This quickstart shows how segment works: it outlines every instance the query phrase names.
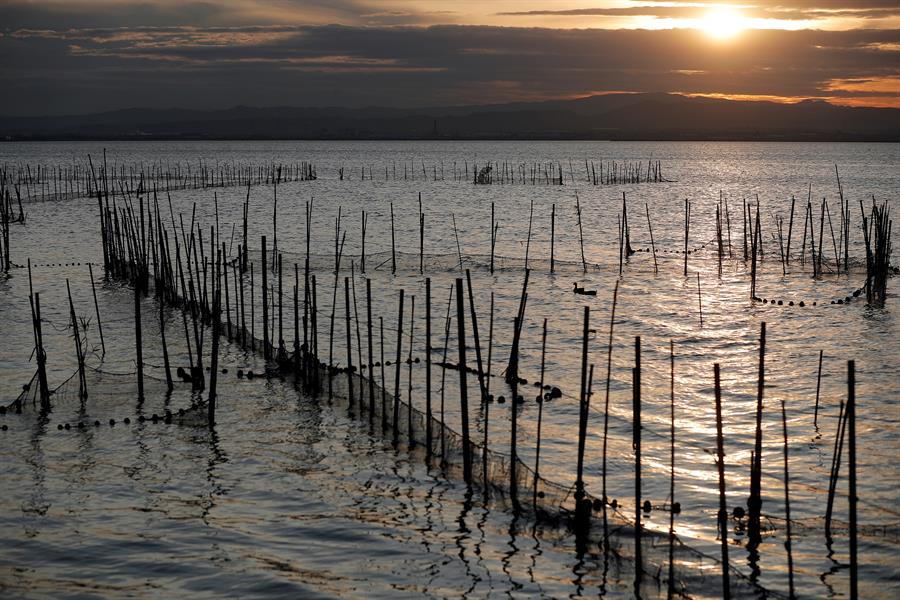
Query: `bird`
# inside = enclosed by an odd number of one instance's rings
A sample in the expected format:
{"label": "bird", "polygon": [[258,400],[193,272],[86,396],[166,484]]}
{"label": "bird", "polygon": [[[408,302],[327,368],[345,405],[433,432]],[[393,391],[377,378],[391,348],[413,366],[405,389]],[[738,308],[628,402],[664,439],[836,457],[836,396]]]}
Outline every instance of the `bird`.
{"label": "bird", "polygon": [[578,287],[577,282],[574,282],[574,292],[575,294],[592,296],[596,296],[597,293],[596,290],[586,290],[582,287]]}

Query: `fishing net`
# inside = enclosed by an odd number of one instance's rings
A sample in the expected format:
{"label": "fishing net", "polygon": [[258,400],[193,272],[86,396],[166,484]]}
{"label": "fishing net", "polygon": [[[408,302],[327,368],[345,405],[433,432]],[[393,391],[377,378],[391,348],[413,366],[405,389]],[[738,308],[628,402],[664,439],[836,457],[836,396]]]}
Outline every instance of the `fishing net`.
{"label": "fishing net", "polygon": [[[565,486],[542,477],[520,459],[488,448],[473,434],[467,445],[462,433],[448,426],[440,417],[440,401],[433,397],[430,415],[425,394],[420,399],[398,397],[355,369],[328,367],[303,351],[299,355],[251,336],[249,331],[234,326],[228,333],[238,340],[246,338],[257,352],[269,354],[282,374],[298,387],[314,385],[336,405],[345,407],[350,415],[368,425],[371,434],[379,434],[397,447],[424,454],[454,479],[466,480],[466,447],[469,452],[470,480],[474,489],[481,491],[485,498],[500,503],[541,524],[576,533],[576,541],[581,551],[598,559],[614,560],[620,569],[633,573],[635,569],[634,520],[625,514],[620,506],[607,504],[604,523],[604,502],[587,492],[584,501],[592,506],[591,526],[586,531],[576,526],[574,485]],[[691,590],[714,590],[721,586],[721,562],[716,558],[692,548],[673,535],[671,539],[674,568],[674,586],[677,593],[690,594]],[[669,560],[669,538],[667,534],[641,529],[642,581],[657,585],[666,580]],[[758,595],[762,589],[736,569],[730,568],[733,595],[743,596]],[[485,409],[479,398],[470,398],[470,412]]]}
{"label": "fishing net", "polygon": [[84,385],[77,370],[50,392],[49,407],[44,407],[41,402],[38,376],[36,372],[18,397],[12,402],[5,406],[6,412],[28,415],[50,417],[61,428],[95,426],[143,419],[168,419],[181,423],[206,424],[206,414],[200,408],[198,395],[182,386],[177,386],[169,392],[166,380],[143,374],[143,399],[141,399],[137,372],[115,373],[86,366]]}
{"label": "fishing net", "polygon": [[[314,387],[336,401],[345,402],[349,411],[392,442],[435,459],[452,478],[468,479],[476,489],[539,522],[553,524],[565,530],[577,532],[576,541],[586,554],[608,557],[637,571],[634,521],[618,508],[587,492],[583,501],[591,505],[590,527],[582,527],[576,516],[574,487],[549,481],[516,457],[492,450],[479,439],[466,439],[462,433],[447,426],[433,406],[429,412],[425,398],[399,398],[363,374],[322,364],[318,356],[282,347],[254,336],[253,332],[231,323],[223,323],[223,335],[273,359],[273,363],[299,387]],[[206,413],[201,397],[185,391],[169,394],[164,381],[144,375],[144,400],[140,403],[135,373],[114,374],[88,368],[83,385],[77,371],[51,393],[51,409],[64,423],[82,426],[155,414],[174,421],[205,425]],[[718,559],[685,544],[679,538],[644,529],[640,538],[640,579],[665,581],[671,545],[677,590],[690,595],[692,590],[710,591],[721,587],[721,564]],[[425,256],[413,253],[378,252],[365,256],[367,269],[395,268],[401,272],[436,271],[456,271],[460,266],[490,269],[491,256],[449,254]],[[8,409],[26,412],[41,412],[41,403],[35,378]],[[755,583],[735,569],[730,569],[733,595],[778,595],[760,589]],[[335,266],[333,255],[309,255],[310,267],[319,270],[330,270]],[[495,268],[521,269],[525,260],[493,256]],[[581,261],[557,261],[555,267],[574,271],[583,269]],[[183,308],[192,308],[169,290],[161,296]],[[128,279],[141,275],[130,266],[119,271]],[[307,256],[284,254],[281,259],[302,263]],[[478,398],[470,402],[473,409],[486,410]],[[549,259],[532,261],[549,269]]]}
{"label": "fishing net", "polygon": [[[407,399],[395,398],[371,379],[356,373],[336,373],[332,370],[330,383],[325,383],[326,391],[330,384],[333,398],[344,402],[354,416],[369,423],[372,430],[408,449],[416,449],[437,461],[451,477],[463,480],[465,475],[465,446],[463,434],[449,427],[434,414],[430,416],[425,412],[425,398],[412,400],[417,405],[412,407]],[[531,467],[518,458],[513,462],[510,455],[486,448],[471,437],[468,445],[471,458],[471,480],[474,487],[493,499],[533,519],[576,532],[574,484],[565,486],[537,475]],[[575,536],[579,546],[588,554],[600,559],[607,552],[622,567],[621,561],[629,562],[625,572],[634,572],[634,520],[625,514],[620,507],[606,506],[606,527],[603,526],[603,501],[587,492],[585,499],[593,506],[590,529]],[[716,558],[692,548],[673,535],[672,548],[675,570],[675,591],[687,595],[693,590],[713,591],[721,586],[721,562]],[[657,585],[667,579],[669,535],[643,529],[641,536],[643,582],[655,581]],[[730,568],[733,595],[743,596],[758,595],[762,589],[736,569]],[[323,367],[318,375],[326,382],[330,374]],[[477,397],[472,404],[484,409]],[[430,422],[432,436],[429,444],[428,429]],[[767,592],[771,598],[779,595]]]}

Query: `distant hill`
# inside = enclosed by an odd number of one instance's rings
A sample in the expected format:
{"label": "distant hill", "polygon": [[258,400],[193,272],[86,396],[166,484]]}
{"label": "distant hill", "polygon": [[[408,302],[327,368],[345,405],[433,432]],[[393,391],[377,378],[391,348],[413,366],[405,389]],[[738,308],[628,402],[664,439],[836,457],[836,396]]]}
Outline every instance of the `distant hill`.
{"label": "distant hill", "polygon": [[805,101],[793,104],[726,100],[666,94],[612,94],[569,100],[413,109],[375,107],[357,108],[323,107],[239,107],[209,111],[135,108],[94,114],[47,117],[0,117],[0,140],[151,139],[307,139],[314,140],[435,139],[598,139],[621,140],[761,140],[822,141],[900,141],[900,109],[843,107],[820,101]]}

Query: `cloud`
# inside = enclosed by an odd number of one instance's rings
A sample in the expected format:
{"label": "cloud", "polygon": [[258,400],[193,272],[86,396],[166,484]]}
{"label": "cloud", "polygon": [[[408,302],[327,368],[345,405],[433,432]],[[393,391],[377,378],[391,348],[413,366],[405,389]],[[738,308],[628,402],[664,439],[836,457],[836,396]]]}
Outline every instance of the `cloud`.
{"label": "cloud", "polygon": [[597,0],[592,7],[587,0],[563,0],[549,5],[543,0],[454,0],[453,4],[442,0],[243,0],[3,0],[0,4],[0,27],[6,30],[157,26],[233,27],[257,25],[322,25],[336,23],[359,26],[462,24],[479,25],[522,25],[531,22],[541,26],[566,28],[576,24],[582,26],[640,27],[656,21],[678,25],[702,15],[715,5],[730,4],[739,8],[746,17],[781,22],[787,27],[800,21],[815,22],[817,27],[839,29],[863,26],[867,23],[891,27],[900,23],[900,8],[895,0]]}
{"label": "cloud", "polygon": [[360,22],[359,15],[369,12],[379,3],[366,0],[86,0],[4,0],[0,5],[0,27],[12,30],[25,28],[44,29],[60,29],[94,27],[237,26],[284,24],[324,24],[336,22]]}
{"label": "cloud", "polygon": [[[900,16],[900,4],[862,1],[854,4],[845,2],[832,4],[826,0],[819,2],[786,4],[778,1],[767,6],[764,2],[747,0],[734,4],[744,18],[790,21],[807,21],[843,19],[854,20],[881,19]],[[710,7],[724,5],[720,1],[705,3],[701,0],[684,3],[675,2],[667,4],[637,4],[629,6],[522,10],[496,13],[500,16],[515,17],[620,17],[647,17],[655,19],[677,19],[681,20],[701,18],[710,11]]]}
{"label": "cloud", "polygon": [[137,106],[223,108],[235,105],[339,105],[438,106],[571,97],[609,91],[676,91],[684,93],[793,98],[840,97],[850,103],[877,97],[881,103],[900,105],[896,83],[900,75],[900,30],[798,31],[752,30],[724,45],[690,29],[660,30],[549,29],[476,26],[389,27],[326,25],[320,26],[281,26],[22,29],[0,36],[0,77],[5,83],[0,114],[78,113]]}

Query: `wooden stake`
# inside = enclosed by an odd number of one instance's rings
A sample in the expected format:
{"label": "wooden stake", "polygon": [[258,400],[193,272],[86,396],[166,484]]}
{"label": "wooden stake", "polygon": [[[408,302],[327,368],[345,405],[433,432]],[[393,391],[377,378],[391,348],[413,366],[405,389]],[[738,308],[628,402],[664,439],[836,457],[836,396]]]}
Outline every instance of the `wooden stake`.
{"label": "wooden stake", "polygon": [[372,328],[372,309],[371,280],[367,277],[366,282],[367,316],[368,357],[369,373],[369,410],[370,424],[374,417],[375,409],[374,381],[375,377],[375,365],[373,349]]}
{"label": "wooden stake", "polygon": [[717,462],[719,489],[719,507],[718,520],[721,539],[722,573],[723,598],[727,600],[731,598],[729,575],[728,536],[728,516],[725,491],[724,460],[725,459],[722,425],[720,370],[719,364],[715,362],[714,367],[715,390],[717,441]]}
{"label": "wooden stake", "polygon": [[[353,382],[352,340],[352,336],[350,312],[350,292],[349,277],[344,277],[345,299],[345,310],[347,361],[347,367],[348,395],[349,405],[352,409],[354,403]],[[359,404],[362,405],[361,399]]]}
{"label": "wooden stake", "polygon": [[493,276],[494,272],[494,254],[496,239],[496,235],[497,231],[495,223],[495,210],[494,201],[491,204],[491,232],[490,255],[490,272]]}
{"label": "wooden stake", "polygon": [[525,268],[528,269],[528,265],[530,245],[531,235],[532,230],[533,212],[533,198],[530,204],[529,221],[529,225],[526,243],[525,264]]}
{"label": "wooden stake", "polygon": [[703,327],[702,303],[702,298],[700,280],[700,274],[701,273],[697,272],[697,277],[698,299],[698,303],[700,322],[700,326]]}
{"label": "wooden stake", "polygon": [[582,226],[581,214],[580,201],[577,192],[575,193],[576,201],[576,207],[577,219],[579,231],[579,239],[580,243],[581,255],[583,267],[583,272],[586,273],[587,272],[586,261],[584,251],[583,231]]}
{"label": "wooden stake", "polygon": [[470,270],[466,268],[466,275],[469,305],[470,307],[470,315],[472,322],[473,338],[476,354],[476,360],[478,371],[478,378],[481,401],[484,404],[487,400],[487,392],[485,384],[485,380],[477,321],[477,313],[474,302],[473,289],[471,279]]}
{"label": "wooden stake", "polygon": [[791,241],[792,237],[792,231],[794,216],[795,203],[795,199],[792,195],[791,201],[791,205],[788,231],[786,249],[786,262],[790,262]]}
{"label": "wooden stake", "polygon": [[392,275],[396,273],[396,257],[395,238],[394,215],[393,208],[393,204],[391,201],[390,205],[391,227],[391,245]]}
{"label": "wooden stake", "polygon": [[209,427],[215,426],[215,417],[217,398],[216,385],[217,387],[218,360],[218,356],[220,333],[220,320],[219,315],[220,309],[221,293],[217,288],[214,294],[213,317],[213,332],[211,356],[209,389],[208,398],[208,421]]}
{"label": "wooden stake", "polygon": [[267,274],[268,270],[267,266],[267,252],[266,237],[261,235],[261,251],[262,277],[262,304],[263,338],[263,353],[266,360],[270,359],[270,345],[268,323],[268,297]]}
{"label": "wooden stake", "polygon": [[95,282],[93,276],[91,263],[88,263],[95,309],[97,320],[99,336],[100,336],[102,352],[102,356],[105,357],[105,344],[103,335],[102,326],[96,292]]}
{"label": "wooden stake", "polygon": [[843,451],[843,446],[847,420],[847,416],[843,399],[841,399],[839,407],[839,415],[833,452],[825,514],[824,519],[824,526],[826,541],[830,546],[831,540],[831,522],[837,483],[839,475],[841,458]]}
{"label": "wooden stake", "polygon": [[384,345],[384,336],[383,317],[379,317],[380,347],[381,380],[382,388],[381,395],[382,399],[381,406],[381,417],[382,431],[386,431],[388,427],[388,414],[386,386],[387,385],[385,371],[386,366],[385,362]]}
{"label": "wooden stake", "polygon": [[789,466],[788,443],[788,435],[785,404],[783,397],[781,400],[781,407],[784,442],[784,489],[785,499],[786,539],[784,543],[787,554],[788,569],[789,577],[789,598],[793,599],[795,597],[794,586],[794,573],[792,548],[791,525],[790,500],[789,491]]}
{"label": "wooden stake", "polygon": [[73,330],[73,336],[76,348],[76,355],[78,367],[79,379],[79,399],[84,400],[87,396],[87,385],[85,373],[85,363],[78,324],[70,289],[69,280],[66,278],[67,293],[70,312],[70,318]]}
{"label": "wooden stake", "polygon": [[415,447],[415,441],[413,429],[413,421],[412,417],[413,411],[412,388],[412,376],[415,312],[415,295],[411,295],[410,300],[410,331],[409,335],[410,339],[407,363],[408,367],[408,380],[407,401],[408,405],[407,416],[407,431],[408,447]]}
{"label": "wooden stake", "polygon": [[670,482],[669,497],[670,501],[669,522],[668,566],[667,589],[667,600],[671,600],[674,594],[674,522],[676,510],[675,494],[675,374],[674,342],[670,339]]}
{"label": "wooden stake", "polygon": [[611,374],[613,339],[613,333],[619,283],[618,280],[615,285],[612,303],[610,322],[610,328],[608,342],[608,354],[605,395],[604,412],[603,442],[602,451],[602,490],[604,529],[604,547],[608,549],[607,513],[606,508],[608,503],[607,488],[607,458],[610,392]]}
{"label": "wooden stake", "polygon": [[538,485],[540,478],[539,472],[542,424],[542,419],[544,400],[544,394],[543,390],[545,371],[546,342],[547,330],[547,319],[543,319],[542,333],[541,356],[541,362],[539,386],[539,391],[536,399],[538,403],[538,412],[536,438],[535,459],[533,490],[533,510],[537,511]]}
{"label": "wooden stake", "polygon": [[489,493],[488,480],[488,462],[490,406],[492,398],[490,395],[491,367],[494,317],[494,294],[492,291],[491,296],[489,315],[489,323],[488,338],[486,383],[485,387],[487,391],[487,402],[483,403],[484,411],[484,436],[482,449],[483,467],[483,474],[484,494],[486,499]]}
{"label": "wooden stake", "polygon": [[440,417],[441,433],[440,437],[441,461],[441,465],[445,464],[446,458],[445,435],[445,390],[446,368],[449,344],[451,321],[451,309],[454,290],[454,286],[451,285],[448,301],[445,322],[445,330],[443,356],[443,363],[445,367],[441,369]]}
{"label": "wooden stake", "polygon": [[649,212],[649,208],[647,203],[645,203],[645,207],[648,225],[648,228],[651,241],[651,250],[653,255],[654,265],[654,272],[658,274],[658,267],[657,258],[654,239],[652,230],[652,226]]}
{"label": "wooden stake", "polygon": [[398,329],[396,350],[395,369],[395,376],[393,402],[393,415],[392,422],[393,442],[396,446],[399,441],[399,414],[400,392],[401,363],[402,351],[403,314],[404,298],[404,290],[400,289],[398,316],[397,325]]}
{"label": "wooden stake", "polygon": [[855,415],[856,411],[855,390],[855,360],[848,360],[848,389],[847,412],[849,457],[848,455],[849,469],[848,475],[849,485],[848,493],[849,511],[850,559],[850,599],[855,600],[859,598],[858,587],[857,511],[857,501],[856,444],[856,430]]}
{"label": "wooden stake", "polygon": [[584,455],[587,431],[589,400],[587,395],[588,373],[588,348],[590,317],[590,310],[589,306],[583,306],[583,327],[580,388],[579,403],[579,421],[576,476],[574,498],[576,503],[575,510],[577,526],[582,532],[586,531],[589,527],[590,508],[585,506],[585,494],[583,477]]}
{"label": "wooden stake", "polygon": [[426,452],[429,458],[433,451],[432,403],[431,399],[432,377],[432,357],[431,334],[431,280],[430,277],[425,280],[426,287],[425,328],[425,341],[426,397],[425,401],[426,405]]}
{"label": "wooden stake", "polygon": [[134,290],[135,294],[134,298],[135,314],[134,318],[135,326],[136,360],[138,383],[138,404],[144,402],[144,391],[143,366],[141,325],[140,286],[136,284]]}
{"label": "wooden stake", "polygon": [[[471,450],[469,431],[468,394],[466,375],[465,327],[464,318],[463,280],[457,277],[456,281],[458,342],[459,350],[459,361],[458,368],[460,379],[460,401],[462,436],[464,471],[464,480],[468,486],[472,484],[472,477]],[[514,452],[511,458],[511,463],[515,462],[516,458]],[[514,413],[515,411],[515,399],[512,403]],[[515,472],[514,467],[510,471]]]}
{"label": "wooden stake", "polygon": [[818,369],[816,391],[815,403],[814,422],[814,427],[818,430],[817,424],[817,420],[819,408],[820,389],[822,369],[823,359],[823,350],[820,350],[819,356]]}
{"label": "wooden stake", "polygon": [[684,235],[684,262],[683,273],[686,278],[687,275],[688,253],[689,230],[690,220],[690,202],[685,198],[685,207],[684,212],[685,212]]}
{"label": "wooden stake", "polygon": [[552,206],[551,215],[551,249],[550,266],[550,270],[551,274],[554,273],[555,267],[554,263],[555,259],[555,202]]}
{"label": "wooden stake", "polygon": [[425,219],[422,207],[421,192],[419,192],[418,200],[419,204],[419,224],[420,242],[419,246],[420,252],[420,274],[424,274],[424,227]]}
{"label": "wooden stake", "polygon": [[641,336],[635,336],[635,366],[633,370],[633,445],[635,456],[635,528],[634,532],[635,554],[635,590],[638,595],[643,571],[641,537],[642,539],[642,517],[641,456]]}
{"label": "wooden stake", "polygon": [[760,341],[758,375],[756,417],[756,426],[754,452],[754,462],[751,470],[750,495],[748,502],[748,545],[752,548],[758,546],[761,540],[760,518],[762,505],[761,488],[761,471],[763,398],[765,382],[765,358],[766,322],[761,322],[760,327]]}
{"label": "wooden stake", "polygon": [[165,333],[165,320],[164,307],[165,303],[162,298],[160,298],[159,305],[159,310],[160,334],[163,354],[164,368],[167,386],[167,390],[171,392],[173,389],[173,382],[171,374],[170,364]]}

